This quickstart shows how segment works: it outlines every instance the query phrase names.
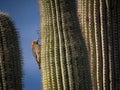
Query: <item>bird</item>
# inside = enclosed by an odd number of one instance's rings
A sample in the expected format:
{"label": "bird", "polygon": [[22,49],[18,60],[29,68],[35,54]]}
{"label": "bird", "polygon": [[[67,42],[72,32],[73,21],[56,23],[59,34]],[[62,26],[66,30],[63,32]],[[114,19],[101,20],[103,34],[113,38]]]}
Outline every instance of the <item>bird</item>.
{"label": "bird", "polygon": [[38,42],[38,40],[34,40],[33,42],[32,40],[32,50],[33,56],[34,56],[39,67],[40,70],[41,68],[41,46]]}

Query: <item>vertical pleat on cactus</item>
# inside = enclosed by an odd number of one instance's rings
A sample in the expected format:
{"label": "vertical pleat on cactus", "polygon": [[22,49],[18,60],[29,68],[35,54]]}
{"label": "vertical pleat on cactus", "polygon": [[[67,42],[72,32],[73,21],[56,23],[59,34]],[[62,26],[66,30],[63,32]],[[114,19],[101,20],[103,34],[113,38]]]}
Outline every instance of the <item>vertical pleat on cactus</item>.
{"label": "vertical pleat on cactus", "polygon": [[0,90],[22,90],[23,85],[22,84],[22,59],[21,50],[19,44],[19,39],[18,32],[17,32],[15,27],[14,24],[9,16],[5,13],[0,12]]}
{"label": "vertical pleat on cactus", "polygon": [[99,5],[99,4],[98,0],[94,0],[94,23],[95,35],[96,49],[96,73],[97,77],[96,75],[97,81],[96,79],[97,84],[96,82],[95,86],[92,86],[99,90],[103,89],[102,88],[101,84],[102,86],[102,75],[103,77],[102,72],[102,66],[103,68],[102,61],[102,57],[101,42],[101,36],[100,32],[101,34],[100,27],[100,15],[99,17],[100,13],[99,9],[100,9],[98,5]]}

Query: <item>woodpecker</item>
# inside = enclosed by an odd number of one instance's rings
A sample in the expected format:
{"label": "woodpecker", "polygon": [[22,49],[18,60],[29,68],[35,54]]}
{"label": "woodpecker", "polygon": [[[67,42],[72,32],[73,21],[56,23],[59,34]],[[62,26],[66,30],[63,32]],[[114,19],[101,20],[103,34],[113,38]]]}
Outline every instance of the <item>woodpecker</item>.
{"label": "woodpecker", "polygon": [[39,67],[40,70],[41,68],[41,46],[38,42],[38,40],[34,40],[32,43],[32,50],[33,56],[34,56]]}

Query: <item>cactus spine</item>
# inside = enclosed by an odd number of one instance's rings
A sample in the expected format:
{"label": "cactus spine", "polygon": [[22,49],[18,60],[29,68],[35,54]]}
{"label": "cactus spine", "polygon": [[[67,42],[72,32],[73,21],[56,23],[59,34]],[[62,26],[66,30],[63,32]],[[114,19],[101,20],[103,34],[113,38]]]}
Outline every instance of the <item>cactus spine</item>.
{"label": "cactus spine", "polygon": [[22,69],[21,65],[22,67],[21,54],[19,44],[19,40],[18,33],[15,28],[13,23],[10,18],[7,14],[1,12],[0,15],[0,90],[22,90]]}
{"label": "cactus spine", "polygon": [[[120,55],[119,57],[120,51],[120,28],[120,1],[118,0],[86,0],[78,0],[78,15],[81,27],[82,34],[85,39],[86,44],[89,55],[90,64],[91,68],[91,74],[92,84],[93,90],[119,90],[120,88]],[[85,6],[88,5],[87,7]],[[87,12],[89,13],[86,13]]]}
{"label": "cactus spine", "polygon": [[41,32],[42,42],[41,61],[41,67],[43,79],[43,89],[46,90],[92,90],[91,87],[90,68],[88,60],[87,53],[86,45],[85,45],[83,37],[82,37],[78,21],[77,17],[77,13],[76,4],[75,0],[39,0],[40,2],[39,1],[41,8]]}

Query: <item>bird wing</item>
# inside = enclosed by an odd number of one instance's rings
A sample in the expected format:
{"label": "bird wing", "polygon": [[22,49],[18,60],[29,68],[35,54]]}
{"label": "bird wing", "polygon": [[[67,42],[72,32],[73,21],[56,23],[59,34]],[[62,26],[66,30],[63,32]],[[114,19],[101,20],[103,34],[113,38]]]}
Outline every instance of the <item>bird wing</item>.
{"label": "bird wing", "polygon": [[32,48],[32,53],[35,58],[36,60],[37,58],[37,56],[34,48]]}

